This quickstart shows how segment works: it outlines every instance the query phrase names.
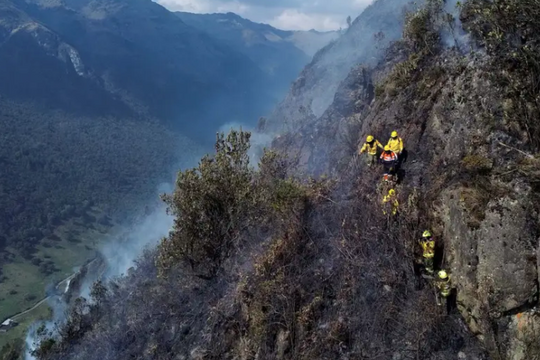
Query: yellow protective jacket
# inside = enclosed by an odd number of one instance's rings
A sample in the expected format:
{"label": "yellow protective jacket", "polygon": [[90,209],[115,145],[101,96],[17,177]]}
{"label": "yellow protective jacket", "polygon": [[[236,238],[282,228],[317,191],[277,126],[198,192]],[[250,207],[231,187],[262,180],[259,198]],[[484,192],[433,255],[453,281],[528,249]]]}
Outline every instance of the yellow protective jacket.
{"label": "yellow protective jacket", "polygon": [[[393,203],[392,204],[392,215],[396,215],[398,210],[399,204],[399,203],[396,197],[395,196],[385,195],[383,198],[383,206],[384,206],[389,202]],[[386,214],[386,210],[383,210],[383,214],[387,215]]]}
{"label": "yellow protective jacket", "polygon": [[404,147],[403,141],[402,138],[399,137],[395,139],[391,138],[390,138],[387,144],[390,148],[390,149],[398,154],[399,154],[403,151]]}
{"label": "yellow protective jacket", "polygon": [[444,297],[448,297],[451,293],[452,287],[450,281],[450,277],[449,277],[445,280],[438,280],[437,284],[436,285],[439,290],[441,295]]}
{"label": "yellow protective jacket", "polygon": [[359,153],[361,154],[367,151],[368,154],[371,155],[377,155],[377,147],[381,148],[382,149],[383,147],[381,143],[377,140],[375,140],[371,143],[373,144],[370,144],[366,142],[360,150]]}
{"label": "yellow protective jacket", "polygon": [[423,251],[423,257],[426,258],[433,258],[435,254],[435,242],[432,240],[427,240],[423,239],[419,242],[422,247]]}

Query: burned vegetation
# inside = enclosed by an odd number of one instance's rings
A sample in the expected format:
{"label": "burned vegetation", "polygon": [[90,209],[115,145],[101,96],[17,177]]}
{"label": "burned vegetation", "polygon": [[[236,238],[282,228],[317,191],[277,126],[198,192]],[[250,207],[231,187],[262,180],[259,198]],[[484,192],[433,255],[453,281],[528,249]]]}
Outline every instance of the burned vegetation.
{"label": "burned vegetation", "polygon": [[274,151],[265,152],[256,171],[248,163],[249,133],[232,131],[227,137],[221,136],[217,139],[215,156],[204,158],[197,168],[179,172],[175,193],[164,198],[177,220],[170,234],[157,249],[146,253],[131,274],[104,287],[100,282],[94,288],[91,302],[79,301],[58,334],[42,341],[36,352],[38,359],[176,359],[185,358],[214,359],[262,359],[411,358],[451,359],[458,351],[474,346],[474,340],[466,333],[457,312],[449,316],[435,304],[434,290],[418,279],[413,270],[415,231],[420,222],[417,199],[413,196],[401,212],[399,220],[387,218],[370,197],[355,190],[349,195],[343,190],[351,187],[349,175],[339,179],[304,179],[286,175],[292,160]]}

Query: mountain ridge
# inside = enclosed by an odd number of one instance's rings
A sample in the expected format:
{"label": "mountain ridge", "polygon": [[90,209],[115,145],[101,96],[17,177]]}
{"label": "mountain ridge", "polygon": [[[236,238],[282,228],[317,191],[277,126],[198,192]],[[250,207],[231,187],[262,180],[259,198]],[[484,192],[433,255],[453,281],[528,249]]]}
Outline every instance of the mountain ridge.
{"label": "mountain ridge", "polygon": [[[186,121],[172,121],[174,117],[192,116],[196,113],[207,121],[212,121],[213,113],[203,106],[199,99],[217,100],[223,105],[221,113],[226,116],[245,118],[256,116],[253,109],[262,103],[254,101],[239,101],[244,96],[249,100],[249,88],[259,86],[266,78],[249,59],[240,54],[230,50],[202,32],[186,25],[178,18],[159,5],[149,1],[126,2],[118,1],[88,1],[86,7],[70,8],[68,2],[57,2],[44,6],[40,1],[32,3],[20,0],[11,2],[28,14],[77,51],[80,65],[87,67],[92,74],[89,78],[94,85],[102,88],[105,93],[115,88],[140,106],[136,110],[147,109],[145,116],[155,116],[174,126],[180,125],[182,131],[191,131],[185,125]],[[102,14],[98,19],[84,11],[94,4]],[[188,91],[181,86],[184,82],[201,85],[194,86]],[[237,99],[219,100],[220,94]],[[176,59],[175,65],[170,63],[171,56]],[[180,54],[189,51],[189,58]],[[35,38],[41,34],[30,33]],[[55,106],[49,98],[48,105]],[[19,83],[29,82],[20,78]],[[120,98],[125,103],[131,103]]]}
{"label": "mountain ridge", "polygon": [[252,22],[233,13],[196,14],[183,12],[174,13],[187,24],[196,28],[210,35],[246,55],[274,80],[275,87],[281,92],[285,92],[290,88],[292,81],[302,69],[310,60],[314,53],[314,49],[319,49],[339,36],[337,32],[319,33],[314,33],[298,31],[288,31],[277,29],[269,25]]}
{"label": "mountain ridge", "polygon": [[[318,31],[313,29],[305,31],[297,30],[284,30],[276,28],[268,24],[254,22],[244,18],[237,14],[231,12],[225,13],[217,13],[199,14],[177,11],[176,14],[185,20],[186,19],[193,24],[196,18],[203,19],[210,19],[217,22],[231,22],[236,21],[238,30],[239,29],[247,28],[262,33],[276,34],[278,38],[273,41],[278,41],[289,42],[304,52],[308,57],[312,57],[315,53],[318,50],[332,40],[335,40],[339,35],[339,31]],[[305,50],[311,47],[295,42],[293,37],[298,34],[314,34],[322,37],[313,48],[316,50]],[[268,39],[267,40],[272,41],[272,39]]]}
{"label": "mountain ridge", "polygon": [[400,38],[403,21],[403,12],[411,3],[398,0],[377,1],[370,5],[354,20],[349,28],[335,41],[318,50],[312,60],[302,71],[291,87],[291,91],[286,96],[268,117],[266,124],[273,132],[278,133],[291,130],[305,119],[321,116],[332,102],[340,82],[344,80],[351,69],[359,64],[363,64],[372,66],[380,60],[387,45]]}

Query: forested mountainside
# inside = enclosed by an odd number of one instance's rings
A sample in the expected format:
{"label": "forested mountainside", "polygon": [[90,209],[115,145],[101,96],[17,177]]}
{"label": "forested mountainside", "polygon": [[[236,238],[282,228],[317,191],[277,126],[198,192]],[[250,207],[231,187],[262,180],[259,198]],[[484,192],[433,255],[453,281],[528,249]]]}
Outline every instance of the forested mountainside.
{"label": "forested mountainside", "polygon": [[175,13],[187,24],[205,32],[249,57],[254,62],[273,80],[273,88],[288,91],[291,84],[306,64],[309,63],[316,50],[321,49],[331,41],[337,39],[340,34],[336,31],[327,32],[305,31],[287,31],[277,29],[269,25],[254,23],[233,13],[219,14],[197,14],[181,12]]}
{"label": "forested mountainside", "polygon": [[[131,274],[110,284],[98,283],[93,288],[93,302],[78,301],[59,334],[46,334],[36,352],[37,359],[126,359],[130,358],[231,359],[494,359],[498,360],[537,359],[540,355],[538,344],[538,186],[540,170],[538,80],[540,4],[531,0],[469,0],[460,5],[460,23],[444,11],[442,0],[427,0],[426,6],[407,14],[402,39],[392,43],[379,63],[354,68],[340,85],[330,106],[322,115],[301,119],[301,129],[279,136],[254,169],[248,163],[249,134],[235,131],[217,141],[214,157],[205,157],[197,168],[179,173],[174,193],[163,198],[176,218],[174,228],[157,249],[144,254]],[[395,189],[399,203],[397,215],[387,214],[381,200],[389,189],[380,186],[382,171],[377,167],[371,170],[356,152],[369,133],[385,143],[391,131],[396,129],[405,142],[407,154]],[[449,308],[436,305],[434,282],[416,273],[416,259],[421,257],[418,241],[426,228],[434,233],[436,244],[436,268],[448,270],[456,298]],[[450,47],[442,36],[461,24],[470,37],[469,49]]]}
{"label": "forested mountainside", "polygon": [[[0,251],[7,246],[21,251],[24,256],[31,257],[33,246],[53,235],[56,228],[70,219],[84,217],[87,208],[95,206],[108,215],[118,215],[138,208],[138,203],[154,194],[157,184],[170,178],[171,167],[213,142],[213,131],[230,122],[252,123],[273,104],[279,92],[271,75],[261,69],[254,61],[230,44],[186,24],[177,16],[150,0],[80,0],[74,1],[0,0],[0,131],[3,135],[0,153],[4,174],[0,181],[0,202],[2,206]],[[283,63],[281,69],[286,75],[279,74],[282,84],[295,78]],[[303,57],[290,66],[295,69],[310,59]],[[274,54],[287,55],[288,48],[275,48]]]}
{"label": "forested mountainside", "polygon": [[155,122],[144,122],[133,119],[110,116],[97,117],[77,116],[64,112],[47,112],[38,107],[6,101],[0,101],[0,131],[3,135],[0,145],[0,162],[2,169],[0,180],[1,236],[0,249],[9,246],[25,256],[31,256],[34,247],[43,240],[50,240],[58,226],[74,218],[84,218],[89,225],[100,220],[85,215],[92,206],[98,205],[104,213],[113,216],[119,211],[136,208],[155,189],[157,180],[168,180],[165,174],[170,173],[179,153],[195,155],[198,148],[192,141],[174,134]]}

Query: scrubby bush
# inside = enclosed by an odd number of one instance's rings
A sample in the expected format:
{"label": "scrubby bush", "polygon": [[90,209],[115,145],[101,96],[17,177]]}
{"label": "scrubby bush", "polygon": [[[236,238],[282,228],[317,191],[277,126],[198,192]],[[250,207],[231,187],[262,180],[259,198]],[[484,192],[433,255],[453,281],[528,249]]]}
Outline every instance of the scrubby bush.
{"label": "scrubby bush", "polygon": [[[429,61],[429,59],[438,54],[443,47],[441,36],[442,31],[453,33],[451,26],[454,23],[453,16],[444,11],[444,2],[441,0],[428,0],[425,4],[417,9],[406,12],[403,36],[400,46],[404,48],[408,55],[406,60],[396,64],[392,72],[386,79],[384,84],[379,84],[377,90],[378,96],[382,95],[385,91],[391,95],[395,95],[399,89],[405,88],[415,80],[419,82],[419,86],[427,85],[422,83],[423,79],[420,81],[416,77]],[[440,73],[433,72],[430,77],[437,81],[440,77]]]}
{"label": "scrubby bush", "polygon": [[30,302],[36,300],[37,296],[34,294],[27,294],[26,296],[25,294],[24,300],[28,302]]}
{"label": "scrubby bush", "polygon": [[197,168],[181,171],[178,175],[174,194],[162,196],[168,207],[168,211],[175,216],[174,227],[169,237],[163,239],[160,245],[160,255],[158,261],[162,274],[180,261],[187,262],[198,275],[207,278],[212,277],[219,268],[223,260],[227,258],[239,240],[239,234],[243,227],[248,226],[250,212],[254,200],[252,183],[253,171],[250,167],[248,153],[250,133],[233,131],[225,138],[223,134],[219,134],[216,143],[216,153],[214,157],[206,156],[201,160]]}

